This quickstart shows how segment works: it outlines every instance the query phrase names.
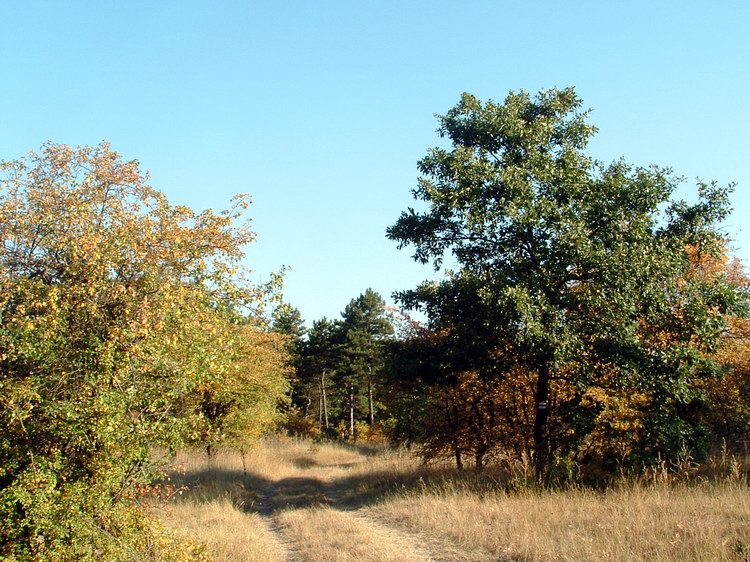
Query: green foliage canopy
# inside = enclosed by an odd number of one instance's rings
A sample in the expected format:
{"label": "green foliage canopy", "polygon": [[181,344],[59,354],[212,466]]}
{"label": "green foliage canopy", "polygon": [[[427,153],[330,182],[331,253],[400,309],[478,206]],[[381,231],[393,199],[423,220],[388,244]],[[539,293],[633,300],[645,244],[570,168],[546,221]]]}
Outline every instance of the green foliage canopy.
{"label": "green foliage canopy", "polygon": [[[583,152],[594,131],[573,88],[543,91],[534,97],[525,92],[510,93],[502,104],[464,94],[457,106],[440,118],[439,134],[451,143],[451,148],[433,148],[418,165],[422,176],[413,194],[430,208],[422,213],[409,208],[386,233],[402,247],[413,245],[415,260],[441,268],[449,253],[459,268],[440,283],[426,283],[399,296],[407,306],[425,308],[435,329],[461,323],[482,345],[487,363],[521,364],[537,373],[534,455],[539,476],[547,469],[551,446],[549,428],[551,381],[566,379],[575,391],[568,404],[580,410],[580,396],[592,385],[627,387],[648,392],[651,428],[643,440],[644,452],[672,454],[688,441],[690,430],[679,413],[696,398],[692,381],[711,366],[702,353],[713,349],[723,328],[725,313],[744,307],[740,292],[720,279],[707,283],[690,276],[689,246],[709,254],[721,251],[723,239],[716,225],[728,215],[730,188],[700,182],[695,205],[669,199],[680,180],[669,169],[632,167],[621,160],[605,166]],[[472,304],[461,313],[459,301]],[[575,428],[581,438],[585,427]]]}

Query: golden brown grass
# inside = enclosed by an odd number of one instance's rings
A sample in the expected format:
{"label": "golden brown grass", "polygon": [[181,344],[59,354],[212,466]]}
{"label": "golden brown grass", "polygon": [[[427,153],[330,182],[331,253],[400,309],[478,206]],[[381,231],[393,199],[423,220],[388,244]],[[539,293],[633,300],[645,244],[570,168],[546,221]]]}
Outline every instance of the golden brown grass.
{"label": "golden brown grass", "polygon": [[284,548],[275,535],[270,531],[260,515],[239,510],[227,499],[215,499],[204,502],[183,501],[170,503],[162,506],[157,510],[157,514],[167,526],[182,536],[206,544],[213,559],[219,562],[244,561],[251,562],[282,562],[286,560]]}
{"label": "golden brown grass", "polygon": [[447,467],[424,467],[403,451],[369,449],[273,438],[245,457],[245,475],[241,456],[225,451],[211,461],[197,453],[182,453],[176,460],[172,483],[189,486],[186,492],[156,510],[168,526],[207,544],[217,560],[387,561],[396,560],[637,561],[750,561],[750,492],[745,471],[734,468],[726,478],[688,483],[661,471],[648,478],[623,481],[604,490],[577,488],[558,490],[523,489],[511,492],[508,470],[489,470],[480,476],[470,470],[459,473]]}
{"label": "golden brown grass", "polygon": [[677,561],[730,560],[746,560],[750,543],[750,496],[746,484],[728,483],[695,487],[649,488],[639,485],[608,490],[602,493],[586,490],[549,491],[479,497],[470,493],[447,495],[421,494],[394,500],[369,508],[369,512],[380,519],[391,520],[410,529],[437,533],[458,543],[479,546],[498,557],[517,560],[638,561],[673,560]]}

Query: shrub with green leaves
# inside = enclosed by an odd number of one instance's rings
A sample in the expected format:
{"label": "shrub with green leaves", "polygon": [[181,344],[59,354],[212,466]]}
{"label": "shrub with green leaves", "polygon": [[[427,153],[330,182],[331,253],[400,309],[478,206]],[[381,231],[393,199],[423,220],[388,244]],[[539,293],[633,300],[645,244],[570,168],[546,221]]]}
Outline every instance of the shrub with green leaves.
{"label": "shrub with green leaves", "polygon": [[[148,186],[137,162],[125,162],[106,145],[75,149],[61,145],[46,145],[41,152],[0,166],[0,403],[0,555],[13,559],[69,560],[167,559],[193,555],[185,550],[159,547],[160,540],[136,504],[136,486],[149,479],[148,454],[154,444],[173,447],[183,439],[195,413],[189,398],[207,371],[215,374],[230,373],[232,356],[222,352],[222,334],[236,335],[226,308],[251,315],[266,297],[266,289],[240,284],[235,274],[243,245],[254,239],[247,227],[235,225],[246,204],[239,198],[233,210],[219,214],[208,211],[198,214],[185,207],[170,205],[162,194]],[[196,339],[206,319],[221,330],[215,345]],[[274,381],[270,386],[283,392],[283,386]]]}

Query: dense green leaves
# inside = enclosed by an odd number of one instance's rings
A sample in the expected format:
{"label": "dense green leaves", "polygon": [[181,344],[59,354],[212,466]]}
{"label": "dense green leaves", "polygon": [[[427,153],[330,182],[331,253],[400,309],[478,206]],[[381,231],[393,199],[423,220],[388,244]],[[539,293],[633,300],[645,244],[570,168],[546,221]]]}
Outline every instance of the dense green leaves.
{"label": "dense green leaves", "polygon": [[[683,427],[674,430],[675,439],[663,437],[671,431],[664,420],[680,418],[683,407],[694,400],[691,383],[707,369],[702,353],[715,345],[727,313],[738,308],[740,293],[719,278],[708,284],[691,277],[689,248],[712,255],[721,249],[722,238],[716,226],[728,213],[728,189],[700,183],[697,204],[669,200],[679,179],[663,167],[634,168],[621,161],[606,166],[589,158],[583,151],[594,132],[573,89],[543,91],[534,98],[525,92],[509,94],[504,103],[482,102],[468,94],[440,120],[440,134],[451,142],[451,149],[435,148],[418,164],[423,175],[413,194],[429,206],[424,213],[409,208],[387,232],[402,247],[413,245],[415,259],[440,268],[448,255],[459,269],[440,284],[425,284],[400,296],[405,304],[426,310],[435,329],[456,323],[466,327],[464,334],[485,334],[486,346],[473,349],[484,353],[487,374],[501,357],[500,371],[508,368],[507,359],[537,374],[534,446],[538,474],[544,472],[554,445],[554,426],[565,422],[552,411],[551,381],[564,380],[569,384],[571,406],[591,387],[626,388],[647,394],[646,416],[655,430],[642,433],[642,450],[673,455],[676,443],[685,443]],[[456,302],[473,302],[464,315],[456,314]],[[464,337],[457,347],[464,350],[473,343]]]}

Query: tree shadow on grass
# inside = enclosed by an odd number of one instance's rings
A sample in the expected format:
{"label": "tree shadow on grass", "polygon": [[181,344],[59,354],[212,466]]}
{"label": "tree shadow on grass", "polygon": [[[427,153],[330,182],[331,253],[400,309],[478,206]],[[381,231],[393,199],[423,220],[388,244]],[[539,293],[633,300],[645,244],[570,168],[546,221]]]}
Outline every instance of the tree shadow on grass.
{"label": "tree shadow on grass", "polygon": [[208,503],[220,500],[229,500],[235,507],[244,511],[252,510],[254,505],[261,501],[266,490],[273,485],[273,481],[252,472],[243,473],[243,470],[228,469],[220,467],[207,467],[197,470],[192,470],[188,472],[169,472],[166,479],[161,481],[181,490],[179,497],[175,501],[202,503]]}
{"label": "tree shadow on grass", "polygon": [[418,496],[430,493],[438,494],[461,491],[483,494],[494,492],[505,487],[497,474],[485,473],[481,474],[471,471],[461,472],[448,468],[424,466],[409,472],[375,471],[362,474],[352,474],[335,480],[330,483],[328,492],[338,508],[353,510],[372,505],[397,497]]}
{"label": "tree shadow on grass", "polygon": [[[266,518],[273,518],[275,513],[282,510],[327,507],[341,511],[352,511],[394,498],[461,491],[482,494],[489,493],[503,487],[500,481],[503,475],[491,472],[458,471],[449,468],[424,466],[405,472],[383,470],[356,474],[349,474],[333,479],[323,479],[310,474],[273,480],[252,471],[209,466],[185,473],[172,472],[169,481],[171,485],[183,487],[185,491],[176,501],[186,501],[200,504],[229,499],[236,509],[249,513],[256,513]],[[488,553],[488,560],[496,560],[520,562],[528,559],[514,555],[497,558]],[[318,463],[300,463],[299,469],[314,471]]]}
{"label": "tree shadow on grass", "polygon": [[[470,470],[460,471],[451,468],[423,466],[407,472],[385,470],[351,474],[332,479],[319,478],[313,474],[290,477],[274,480],[252,471],[207,466],[187,473],[171,472],[163,483],[182,490],[179,500],[203,503],[227,498],[237,507],[247,511],[262,511],[267,514],[280,509],[295,509],[325,505],[339,509],[352,510],[379,503],[393,497],[462,491],[483,494],[512,489],[513,483],[506,472],[489,470],[479,473]],[[314,470],[321,465],[302,456],[291,461],[301,471]],[[351,468],[355,463],[346,463],[340,468]]]}
{"label": "tree shadow on grass", "polygon": [[236,508],[249,512],[256,512],[269,517],[275,511],[282,509],[296,509],[331,504],[326,494],[327,488],[325,481],[313,476],[290,477],[277,480],[270,479],[257,473],[216,467],[207,467],[185,473],[171,473],[162,483],[183,491],[175,501],[191,501],[197,503],[209,503],[213,501],[229,499]]}
{"label": "tree shadow on grass", "polygon": [[352,443],[344,441],[336,441],[336,445],[342,448],[367,457],[374,457],[383,454],[384,450],[390,448],[386,445],[383,445],[371,443],[357,442]]}
{"label": "tree shadow on grass", "polygon": [[314,460],[304,456],[300,456],[295,458],[290,461],[295,468],[303,469],[308,469],[320,466],[320,463]]}

